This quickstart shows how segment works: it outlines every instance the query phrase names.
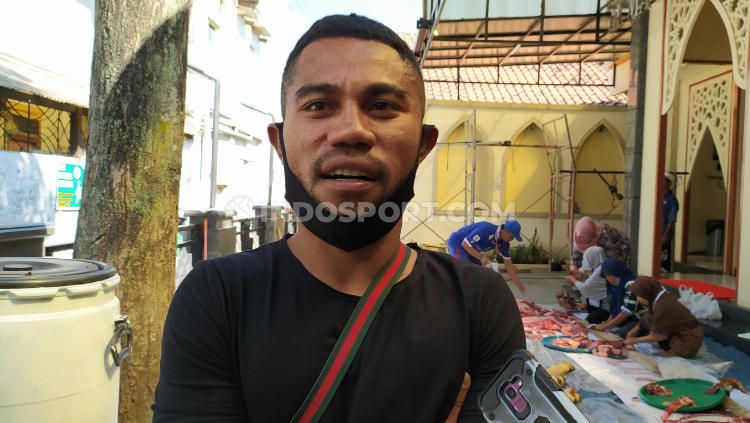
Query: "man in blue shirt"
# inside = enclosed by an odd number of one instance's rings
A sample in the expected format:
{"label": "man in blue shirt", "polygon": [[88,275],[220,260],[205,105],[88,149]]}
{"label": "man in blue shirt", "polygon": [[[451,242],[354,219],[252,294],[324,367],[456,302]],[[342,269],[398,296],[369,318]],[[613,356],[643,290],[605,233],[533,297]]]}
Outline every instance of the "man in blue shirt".
{"label": "man in blue shirt", "polygon": [[674,175],[667,173],[665,175],[665,192],[663,202],[662,237],[661,242],[661,267],[668,272],[672,272],[672,246],[674,235],[676,219],[679,208],[679,203],[673,191]]}
{"label": "man in blue shirt", "polygon": [[496,260],[502,259],[506,270],[510,276],[512,281],[521,292],[525,292],[525,287],[518,278],[516,269],[511,260],[510,247],[510,241],[514,239],[521,242],[521,224],[515,220],[510,219],[500,226],[484,221],[464,226],[451,234],[447,242],[449,254],[460,260],[469,262],[487,267],[492,267],[492,262],[483,253],[494,249]]}

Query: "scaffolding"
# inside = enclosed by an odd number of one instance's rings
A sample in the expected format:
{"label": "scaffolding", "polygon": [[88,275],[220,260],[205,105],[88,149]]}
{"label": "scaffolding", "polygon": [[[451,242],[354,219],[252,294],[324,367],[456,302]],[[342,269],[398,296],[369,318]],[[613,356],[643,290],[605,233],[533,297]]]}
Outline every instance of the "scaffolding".
{"label": "scaffolding", "polygon": [[[575,217],[580,211],[577,205],[575,193],[579,175],[595,174],[606,184],[613,199],[612,206],[604,216],[606,217],[619,206],[624,197],[619,191],[615,182],[608,182],[603,175],[623,175],[627,172],[620,170],[578,169],[576,163],[576,148],[572,142],[567,114],[563,114],[558,117],[542,123],[541,127],[544,137],[544,144],[519,145],[508,141],[479,141],[476,132],[476,109],[470,117],[464,121],[464,141],[446,142],[437,143],[438,149],[464,146],[464,188],[445,201],[447,205],[463,194],[464,218],[465,225],[474,223],[477,201],[485,206],[490,218],[502,219],[506,217],[499,214],[485,201],[476,194],[477,162],[477,149],[484,147],[521,148],[544,149],[546,154],[549,171],[549,188],[523,210],[515,215],[522,216],[530,209],[545,198],[549,196],[549,237],[547,254],[550,270],[555,257],[565,249],[572,253]],[[565,243],[555,251],[554,247],[556,222],[559,218],[558,211],[564,208],[565,229]],[[419,228],[424,226],[445,243],[445,239],[428,224],[428,220],[443,209],[445,203],[424,219],[417,216],[419,223],[401,237],[402,241]],[[563,159],[565,155],[569,156],[570,169],[563,169]]]}

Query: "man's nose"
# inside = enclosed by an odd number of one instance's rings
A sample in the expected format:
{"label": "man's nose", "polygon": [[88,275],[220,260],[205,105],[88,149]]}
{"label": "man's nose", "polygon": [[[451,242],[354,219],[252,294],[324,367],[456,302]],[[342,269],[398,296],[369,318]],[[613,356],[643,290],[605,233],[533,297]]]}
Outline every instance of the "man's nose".
{"label": "man's nose", "polygon": [[343,106],[340,110],[336,119],[331,122],[332,124],[328,134],[328,140],[330,144],[334,146],[355,148],[365,150],[369,150],[375,144],[375,135],[372,129],[372,123],[366,113],[356,104],[350,103]]}

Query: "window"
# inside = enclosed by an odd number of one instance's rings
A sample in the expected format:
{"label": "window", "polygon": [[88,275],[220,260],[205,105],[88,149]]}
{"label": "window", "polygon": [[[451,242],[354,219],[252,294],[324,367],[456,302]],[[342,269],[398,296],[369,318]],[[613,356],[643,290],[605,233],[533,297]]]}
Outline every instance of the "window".
{"label": "window", "polygon": [[[0,150],[10,151],[29,152],[69,155],[75,154],[78,147],[84,147],[86,143],[87,123],[84,110],[60,104],[60,108],[53,107],[55,102],[44,100],[45,105],[35,103],[27,96],[4,88],[0,94],[6,97],[0,97]],[[28,97],[22,101],[23,96]]]}

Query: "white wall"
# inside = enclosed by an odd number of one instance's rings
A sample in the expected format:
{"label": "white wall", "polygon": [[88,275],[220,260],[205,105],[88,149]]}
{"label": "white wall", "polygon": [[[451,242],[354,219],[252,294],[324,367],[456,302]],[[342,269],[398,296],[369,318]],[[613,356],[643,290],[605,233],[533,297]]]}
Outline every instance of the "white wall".
{"label": "white wall", "polygon": [[[589,106],[541,106],[442,101],[430,101],[428,105],[424,123],[435,124],[440,132],[438,142],[444,142],[449,134],[464,121],[472,118],[473,112],[477,112],[477,131],[482,141],[502,141],[514,139],[533,122],[541,125],[567,112],[572,143],[577,146],[604,121],[620,139],[627,131],[627,109],[623,107]],[[439,243],[464,223],[461,218],[449,220],[449,216],[437,214],[428,226],[421,225],[413,216],[406,218],[402,232],[407,239],[425,243]],[[439,170],[436,165],[436,149],[420,165],[415,185],[415,197],[412,203],[412,208],[420,210],[420,218],[425,219],[435,211],[424,205],[436,202],[436,181]],[[546,249],[549,241],[549,230],[548,213],[523,218],[523,233],[527,236],[532,236],[535,227]],[[566,242],[565,235],[567,228],[564,210],[559,210],[555,231],[555,249],[559,248]],[[495,164],[504,163],[503,159],[510,149],[501,147],[486,147],[478,149],[485,154],[493,154]],[[495,165],[495,178],[501,182],[504,178],[504,167]],[[498,183],[492,195],[493,201],[499,201],[501,197],[502,183]],[[619,227],[623,226],[618,219],[605,221]],[[564,169],[569,168],[569,159],[564,159],[560,165]],[[463,201],[463,195],[458,201]]]}
{"label": "white wall", "polygon": [[738,304],[746,307],[750,307],[750,224],[744,218],[750,209],[750,147],[750,130],[746,130],[750,127],[750,95],[746,94],[744,108],[745,113],[743,118],[744,136],[742,142],[742,159],[739,161],[741,169],[740,184],[741,189],[740,196],[740,213],[737,214],[739,225],[739,254],[737,279],[738,285]]}
{"label": "white wall", "polygon": [[0,151],[0,179],[3,187],[0,191],[0,225],[10,225],[22,223],[42,223],[47,225],[54,233],[46,238],[45,245],[65,244],[74,242],[78,211],[56,211],[58,170],[67,163],[85,166],[85,160],[81,158],[43,154],[10,152]]}
{"label": "white wall", "polygon": [[664,2],[657,2],[651,5],[648,34],[646,85],[646,96],[644,118],[644,131],[641,180],[641,200],[639,232],[639,244],[636,250],[638,255],[638,266],[637,273],[645,275],[652,275],[654,244],[655,202],[661,200],[656,198],[657,179],[659,136],[661,77],[663,23],[661,18],[664,12]]}

